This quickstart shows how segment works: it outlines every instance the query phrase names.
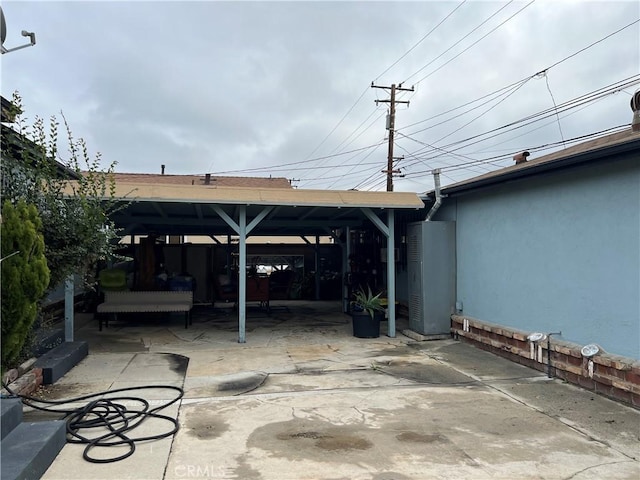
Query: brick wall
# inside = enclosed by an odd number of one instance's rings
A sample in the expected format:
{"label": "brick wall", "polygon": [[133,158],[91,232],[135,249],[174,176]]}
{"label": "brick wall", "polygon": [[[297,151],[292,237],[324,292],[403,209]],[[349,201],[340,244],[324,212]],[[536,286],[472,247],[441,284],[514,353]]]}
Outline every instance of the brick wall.
{"label": "brick wall", "polygon": [[590,358],[584,357],[581,353],[582,346],[551,336],[549,342],[545,339],[538,343],[529,341],[527,337],[530,333],[482,321],[465,316],[453,315],[451,319],[451,332],[457,338],[531,368],[550,373],[553,376],[640,409],[640,361],[607,353],[602,351]]}

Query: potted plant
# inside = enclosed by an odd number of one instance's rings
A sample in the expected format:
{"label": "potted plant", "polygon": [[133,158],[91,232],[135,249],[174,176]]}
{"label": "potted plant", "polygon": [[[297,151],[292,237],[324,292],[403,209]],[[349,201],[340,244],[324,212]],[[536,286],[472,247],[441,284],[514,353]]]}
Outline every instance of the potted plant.
{"label": "potted plant", "polygon": [[360,338],[377,338],[380,334],[380,323],[384,317],[384,308],[380,297],[381,293],[374,296],[369,286],[366,292],[362,287],[354,293],[354,299],[351,303],[351,312],[354,336]]}

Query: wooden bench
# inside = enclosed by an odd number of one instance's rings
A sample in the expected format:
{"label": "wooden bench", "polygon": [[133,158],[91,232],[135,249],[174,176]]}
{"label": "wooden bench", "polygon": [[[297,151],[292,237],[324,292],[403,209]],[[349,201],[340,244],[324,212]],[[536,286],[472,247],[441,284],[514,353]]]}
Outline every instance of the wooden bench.
{"label": "wooden bench", "polygon": [[[118,313],[142,313],[165,312],[184,312],[185,316],[185,329],[191,322],[191,310],[193,306],[193,291],[105,291],[105,301],[97,306],[97,311],[99,319],[99,330],[102,331],[103,316],[99,314],[112,314],[115,321]],[[108,317],[106,317],[105,324],[108,328]]]}

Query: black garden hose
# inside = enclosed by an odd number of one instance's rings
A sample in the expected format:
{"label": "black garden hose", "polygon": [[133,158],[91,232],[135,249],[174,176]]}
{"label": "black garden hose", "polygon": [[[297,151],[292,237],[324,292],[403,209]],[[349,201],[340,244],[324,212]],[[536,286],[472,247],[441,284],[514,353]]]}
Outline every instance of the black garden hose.
{"label": "black garden hose", "polygon": [[[13,396],[21,399],[24,404],[40,411],[63,414],[66,420],[67,442],[86,445],[83,452],[83,457],[86,461],[94,463],[110,463],[122,460],[132,455],[135,451],[137,442],[157,440],[171,436],[179,430],[177,418],[163,415],[158,412],[183,398],[184,392],[182,388],[168,385],[138,386],[105,391],[62,400],[45,400],[23,395],[17,395],[3,382],[3,387]],[[132,396],[110,396],[116,393],[127,392],[146,389],[164,389],[177,391],[177,396],[153,408],[145,398]],[[168,430],[158,434],[132,438],[131,433],[151,417],[167,421],[171,425]],[[128,446],[128,451],[121,455],[105,458],[92,457],[89,452],[96,447],[108,448],[122,445]],[[53,408],[67,404],[80,402],[91,400],[82,407],[74,408]],[[108,432],[94,437],[86,436],[88,431],[107,428]],[[139,404],[140,408],[136,409],[123,405],[124,401]],[[101,398],[108,394],[109,398]]]}

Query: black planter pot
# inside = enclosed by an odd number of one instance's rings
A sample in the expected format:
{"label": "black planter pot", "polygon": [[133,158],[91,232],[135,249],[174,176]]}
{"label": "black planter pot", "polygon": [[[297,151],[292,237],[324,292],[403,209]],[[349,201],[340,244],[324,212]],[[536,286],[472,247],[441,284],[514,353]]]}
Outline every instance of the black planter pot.
{"label": "black planter pot", "polygon": [[351,312],[353,328],[353,336],[360,338],[378,338],[380,335],[380,323],[384,318],[384,312],[375,312],[373,319],[369,313],[365,311],[366,312]]}

